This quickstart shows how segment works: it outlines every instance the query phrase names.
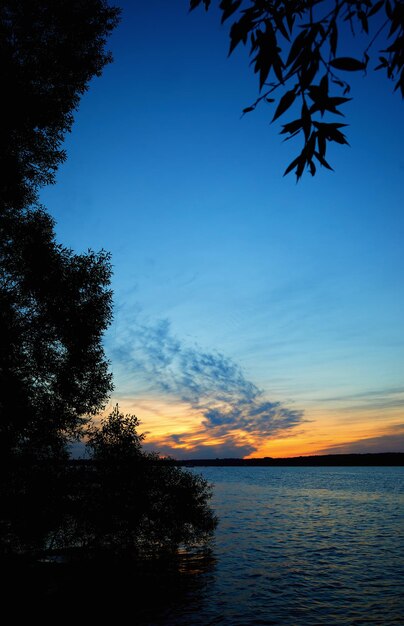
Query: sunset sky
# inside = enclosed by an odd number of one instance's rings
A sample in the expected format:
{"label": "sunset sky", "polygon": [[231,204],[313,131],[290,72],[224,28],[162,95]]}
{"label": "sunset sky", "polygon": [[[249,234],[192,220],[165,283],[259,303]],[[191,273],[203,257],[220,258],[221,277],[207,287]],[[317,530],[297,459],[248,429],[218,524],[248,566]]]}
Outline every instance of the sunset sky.
{"label": "sunset sky", "polygon": [[59,171],[57,185],[43,191],[41,199],[55,218],[58,241],[78,252],[103,248],[113,253],[114,320],[104,340],[116,387],[107,409],[118,402],[123,411],[137,414],[149,447],[178,458],[253,456],[291,456],[316,453],[404,451],[404,153],[403,102],[381,73],[351,77],[353,101],[345,105],[349,147],[338,146],[328,152],[335,173],[320,169],[314,179],[307,175],[297,184],[293,174],[283,178],[283,171],[299,150],[299,142],[282,143],[277,123],[269,125],[273,112],[269,104],[241,118],[241,111],[258,97],[258,85],[244,48],[227,59],[228,37],[217,10],[188,12],[188,0],[124,2],[122,21],[109,42],[115,60],[92,85],[82,101],[66,146],[68,159]]}

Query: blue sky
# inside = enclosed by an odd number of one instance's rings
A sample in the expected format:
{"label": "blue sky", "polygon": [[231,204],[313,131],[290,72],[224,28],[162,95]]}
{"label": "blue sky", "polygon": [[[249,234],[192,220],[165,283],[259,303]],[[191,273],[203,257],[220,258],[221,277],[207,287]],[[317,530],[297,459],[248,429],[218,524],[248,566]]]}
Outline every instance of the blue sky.
{"label": "blue sky", "polygon": [[111,251],[114,268],[115,317],[104,341],[115,379],[115,391],[110,401],[139,416],[150,446],[177,456],[289,455],[333,451],[403,450],[404,363],[403,206],[403,101],[381,74],[352,77],[352,101],[345,105],[349,147],[336,146],[328,155],[335,172],[320,169],[314,178],[305,175],[297,185],[293,174],[283,178],[281,174],[300,148],[292,142],[282,143],[269,104],[241,118],[241,111],[258,97],[258,84],[243,48],[229,58],[227,29],[221,26],[217,10],[188,12],[187,0],[146,2],[123,2],[122,22],[109,42],[115,60],[92,85],[80,104],[72,134],[66,140],[67,160],[59,171],[57,184],[43,191],[41,199],[55,217],[58,240],[77,251],[102,248]]}

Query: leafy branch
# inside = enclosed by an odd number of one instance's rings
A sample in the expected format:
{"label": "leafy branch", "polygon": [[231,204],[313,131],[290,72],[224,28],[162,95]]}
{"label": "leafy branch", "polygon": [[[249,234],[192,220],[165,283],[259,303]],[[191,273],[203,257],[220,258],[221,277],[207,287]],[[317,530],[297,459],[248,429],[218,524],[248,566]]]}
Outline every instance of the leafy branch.
{"label": "leafy branch", "polygon": [[[260,95],[251,105],[243,109],[242,115],[252,112],[263,101],[275,107],[271,124],[291,109],[299,111],[296,118],[282,125],[281,135],[286,135],[285,140],[300,137],[303,141],[303,148],[286,169],[284,175],[294,171],[298,181],[307,169],[313,176],[319,164],[328,169],[333,170],[326,158],[327,147],[330,142],[349,145],[341,129],[348,125],[335,122],[329,116],[344,116],[341,108],[349,99],[350,85],[344,78],[346,72],[366,72],[370,62],[369,52],[378,39],[383,47],[379,52],[377,70],[383,70],[404,98],[404,0],[333,0],[226,0],[220,0],[219,7],[222,13],[222,23],[231,18],[229,56],[241,44],[248,47],[254,72],[258,75]],[[343,55],[341,39],[346,40],[343,26],[348,26],[351,36],[371,37],[370,42],[357,58]],[[190,11],[203,4],[208,11],[212,0],[190,0]]]}

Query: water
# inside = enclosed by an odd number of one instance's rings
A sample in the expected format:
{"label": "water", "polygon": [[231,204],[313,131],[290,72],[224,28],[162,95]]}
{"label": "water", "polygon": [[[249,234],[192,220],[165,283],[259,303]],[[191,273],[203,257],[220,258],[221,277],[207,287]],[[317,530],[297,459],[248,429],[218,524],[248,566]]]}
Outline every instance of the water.
{"label": "water", "polygon": [[194,469],[214,484],[213,506],[220,519],[208,567],[195,567],[189,574],[190,585],[179,601],[149,623],[182,626],[222,625],[226,626],[273,625],[383,625],[404,624],[403,579],[403,534],[404,468],[380,467],[299,468],[295,467],[212,468]]}

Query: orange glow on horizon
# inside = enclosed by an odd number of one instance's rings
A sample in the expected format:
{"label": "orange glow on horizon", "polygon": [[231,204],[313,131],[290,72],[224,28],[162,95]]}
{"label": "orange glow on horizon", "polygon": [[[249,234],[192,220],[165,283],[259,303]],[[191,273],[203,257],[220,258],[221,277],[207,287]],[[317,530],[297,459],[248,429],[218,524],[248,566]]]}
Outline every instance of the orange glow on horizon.
{"label": "orange glow on horizon", "polygon": [[[175,457],[175,451],[181,452],[181,458],[188,450],[191,458],[196,449],[203,450],[206,446],[208,455],[213,456],[208,447],[219,448],[229,443],[242,446],[249,445],[255,446],[255,450],[243,458],[266,457],[288,457],[327,454],[327,450],[336,446],[394,434],[403,423],[402,412],[397,407],[378,412],[369,410],[310,408],[305,411],[305,421],[293,428],[277,434],[270,438],[257,433],[246,432],[236,428],[225,433],[206,428],[202,412],[182,402],[144,397],[142,398],[120,398],[119,403],[120,411],[138,416],[141,426],[138,432],[146,434],[146,443],[154,447],[158,452],[160,448],[172,448],[170,454]],[[116,402],[111,402],[103,414],[108,414]]]}

